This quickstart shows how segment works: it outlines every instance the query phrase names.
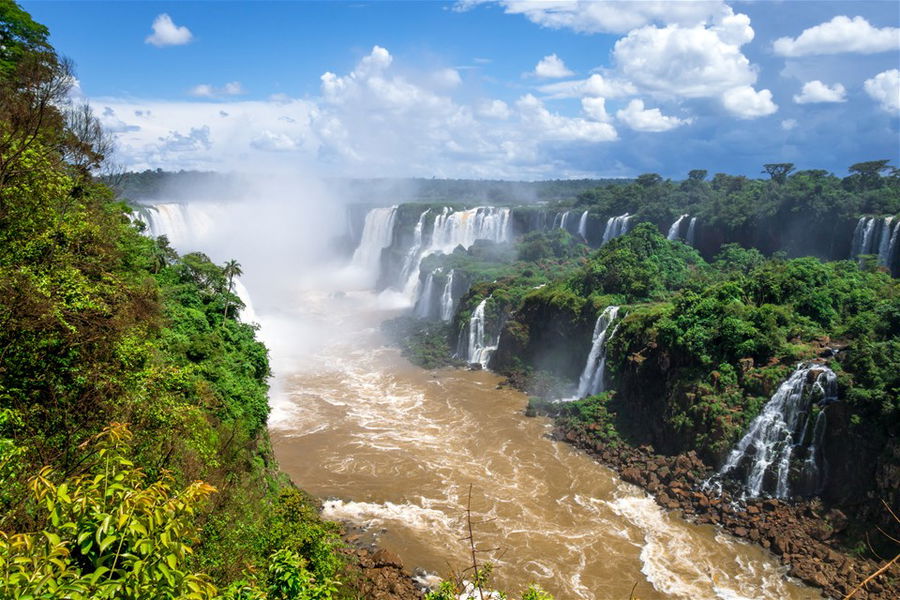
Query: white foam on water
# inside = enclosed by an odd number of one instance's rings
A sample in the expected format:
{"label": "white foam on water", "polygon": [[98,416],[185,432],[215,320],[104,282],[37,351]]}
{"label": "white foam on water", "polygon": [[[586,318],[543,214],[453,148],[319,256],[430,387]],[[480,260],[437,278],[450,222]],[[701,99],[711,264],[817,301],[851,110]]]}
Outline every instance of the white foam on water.
{"label": "white foam on water", "polygon": [[449,534],[456,531],[457,524],[442,511],[413,504],[409,502],[401,503],[386,502],[382,503],[349,501],[333,499],[323,502],[322,514],[326,519],[351,522],[369,527],[391,524],[422,531],[430,531],[436,528],[444,529]]}
{"label": "white foam on water", "polygon": [[[744,597],[749,592],[752,598],[779,599],[786,596],[780,572],[774,568],[764,574],[736,559],[737,575],[731,575],[715,567],[715,561],[729,555],[736,555],[736,542],[723,536],[717,537],[718,545],[713,555],[696,541],[688,525],[678,522],[662,510],[651,497],[635,495],[623,485],[617,490],[615,499],[605,503],[615,512],[640,530],[640,549],[641,571],[657,591],[679,598],[719,598],[726,600]],[[737,584],[739,591],[727,586],[725,582]]]}

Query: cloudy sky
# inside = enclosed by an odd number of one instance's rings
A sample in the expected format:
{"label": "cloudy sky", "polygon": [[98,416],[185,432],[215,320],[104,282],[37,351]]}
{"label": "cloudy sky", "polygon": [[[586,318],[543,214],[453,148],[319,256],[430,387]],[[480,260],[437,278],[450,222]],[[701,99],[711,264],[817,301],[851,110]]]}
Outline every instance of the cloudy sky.
{"label": "cloudy sky", "polygon": [[119,139],[121,161],[131,168],[185,168],[231,170],[246,165],[293,164],[328,175],[478,177],[524,179],[634,176],[648,171],[679,179],[693,168],[758,176],[764,162],[795,162],[799,168],[825,168],[842,176],[855,161],[888,158],[900,165],[900,12],[895,1],[620,2],[466,0],[454,3],[424,2],[22,2],[22,6],[50,28],[55,48],[76,61],[80,92]]}

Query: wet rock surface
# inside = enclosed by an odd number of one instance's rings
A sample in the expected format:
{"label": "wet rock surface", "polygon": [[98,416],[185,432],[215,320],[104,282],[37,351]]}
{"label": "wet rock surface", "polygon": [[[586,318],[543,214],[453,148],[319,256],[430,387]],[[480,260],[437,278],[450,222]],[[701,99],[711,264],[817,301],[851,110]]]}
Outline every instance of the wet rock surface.
{"label": "wet rock surface", "polygon": [[[833,538],[848,526],[848,516],[838,509],[826,509],[819,500],[784,501],[773,498],[761,498],[741,501],[735,490],[704,489],[703,485],[715,472],[692,451],[675,456],[657,455],[652,447],[608,446],[598,442],[582,432],[555,428],[553,436],[584,450],[598,461],[616,470],[622,479],[645,489],[653,495],[657,503],[666,509],[680,511],[684,518],[697,523],[714,525],[735,536],[760,545],[774,554],[787,566],[789,575],[820,589],[830,598],[843,598],[883,565],[871,560],[858,558],[845,552]],[[892,568],[874,578],[852,596],[855,600],[894,600],[900,597],[900,567],[895,563]]]}
{"label": "wet rock surface", "polygon": [[348,580],[358,597],[368,600],[421,600],[425,592],[404,567],[401,559],[393,552],[387,549],[378,547],[375,542],[375,537],[369,530],[345,523],[343,536],[348,545],[344,552],[350,563]]}

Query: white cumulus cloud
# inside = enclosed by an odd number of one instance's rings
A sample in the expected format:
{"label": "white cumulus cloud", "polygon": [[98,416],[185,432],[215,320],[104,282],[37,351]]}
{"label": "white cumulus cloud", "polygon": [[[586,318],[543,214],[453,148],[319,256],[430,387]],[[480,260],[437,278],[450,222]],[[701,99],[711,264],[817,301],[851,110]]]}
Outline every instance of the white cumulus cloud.
{"label": "white cumulus cloud", "polygon": [[875,28],[866,19],[860,16],[852,18],[845,16],[836,16],[830,21],[804,30],[797,38],[784,37],[774,41],[773,48],[776,54],[788,57],[850,53],[869,54],[900,49],[900,28],[893,27]]}
{"label": "white cumulus cloud", "polygon": [[614,49],[614,57],[621,74],[640,88],[647,91],[690,98],[713,97],[736,87],[753,85],[757,77],[756,70],[740,49],[740,44],[752,38],[752,30],[748,24],[740,26],[748,31],[738,34],[730,30],[724,39],[716,29],[699,26],[688,28],[673,25],[662,28],[648,26],[635,30],[616,42]]}
{"label": "white cumulus cloud", "polygon": [[551,54],[540,60],[535,67],[534,71],[534,75],[541,78],[561,78],[573,76],[575,74],[566,67],[563,60],[559,58],[556,54]]}
{"label": "white cumulus cloud", "polygon": [[581,100],[583,112],[590,118],[602,122],[608,122],[612,120],[606,110],[605,99],[601,97],[586,97]]}
{"label": "white cumulus cloud", "polygon": [[508,104],[498,99],[492,99],[494,100],[484,101],[478,104],[476,110],[478,116],[495,119],[507,119],[510,115],[510,110]]}
{"label": "white cumulus cloud", "polygon": [[804,84],[800,94],[793,97],[794,102],[799,104],[816,103],[841,103],[846,101],[846,91],[843,85],[839,83],[829,86],[819,80],[813,80]]}
{"label": "white cumulus cloud", "polygon": [[797,120],[793,119],[786,119],[781,122],[781,128],[786,131],[790,131],[796,128],[798,124]]}
{"label": "white cumulus cloud", "polygon": [[723,105],[729,112],[742,119],[752,119],[772,114],[778,110],[778,106],[773,102],[771,90],[765,89],[757,91],[749,85],[734,88],[725,92],[722,96]]}
{"label": "white cumulus cloud", "polygon": [[145,42],[158,47],[177,45],[183,45],[189,43],[194,38],[191,32],[186,26],[177,26],[168,14],[162,13],[156,17],[152,25],[153,33],[145,38]]}
{"label": "white cumulus cloud", "polygon": [[550,112],[539,99],[528,93],[519,99],[516,104],[523,122],[534,133],[548,140],[565,141],[604,142],[616,140],[618,136],[614,127],[607,123],[586,120],[581,118],[571,118]]}
{"label": "white cumulus cloud", "polygon": [[888,112],[895,113],[900,113],[900,70],[896,69],[891,69],[878,74],[874,77],[865,81],[864,86],[865,91],[870,97],[879,102],[882,109]]}
{"label": "white cumulus cloud", "polygon": [[627,107],[616,112],[617,118],[634,130],[648,132],[662,132],[671,130],[691,122],[691,119],[682,119],[672,116],[664,116],[659,108],[646,109],[643,100],[633,98]]}
{"label": "white cumulus cloud", "polygon": [[[638,1],[628,0],[499,0],[508,14],[521,14],[534,23],[545,27],[557,29],[567,28],[582,33],[624,33],[638,27],[653,23],[664,24],[676,24],[690,26],[723,18],[733,11],[721,0],[701,0],[674,2],[647,0]],[[483,2],[483,0],[464,0],[456,5],[460,9],[466,9]]]}

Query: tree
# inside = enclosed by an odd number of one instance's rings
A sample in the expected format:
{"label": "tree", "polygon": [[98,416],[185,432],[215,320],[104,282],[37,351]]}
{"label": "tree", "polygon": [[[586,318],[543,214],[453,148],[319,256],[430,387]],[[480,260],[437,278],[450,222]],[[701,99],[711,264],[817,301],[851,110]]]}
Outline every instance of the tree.
{"label": "tree", "polygon": [[696,181],[701,181],[705,179],[708,173],[708,171],[704,169],[696,169],[689,171],[688,176],[689,180]]}
{"label": "tree", "polygon": [[847,170],[852,174],[844,180],[852,187],[861,191],[881,187],[882,179],[881,173],[886,170],[890,169],[889,163],[890,159],[882,159],[857,163],[850,166]]}
{"label": "tree", "polygon": [[772,180],[780,184],[785,183],[787,177],[794,169],[794,163],[770,163],[764,165],[764,172],[769,174]]}
{"label": "tree", "polygon": [[[223,274],[228,280],[228,292],[232,292],[233,288],[233,277],[244,275],[239,263],[236,260],[232,259],[225,263],[222,269]],[[229,306],[229,300],[226,296],[224,317],[227,317]]]}
{"label": "tree", "polygon": [[47,40],[49,32],[45,26],[33,21],[30,15],[19,7],[17,3],[11,0],[0,0],[0,77],[8,76],[25,54],[38,52],[43,53],[52,52]]}

